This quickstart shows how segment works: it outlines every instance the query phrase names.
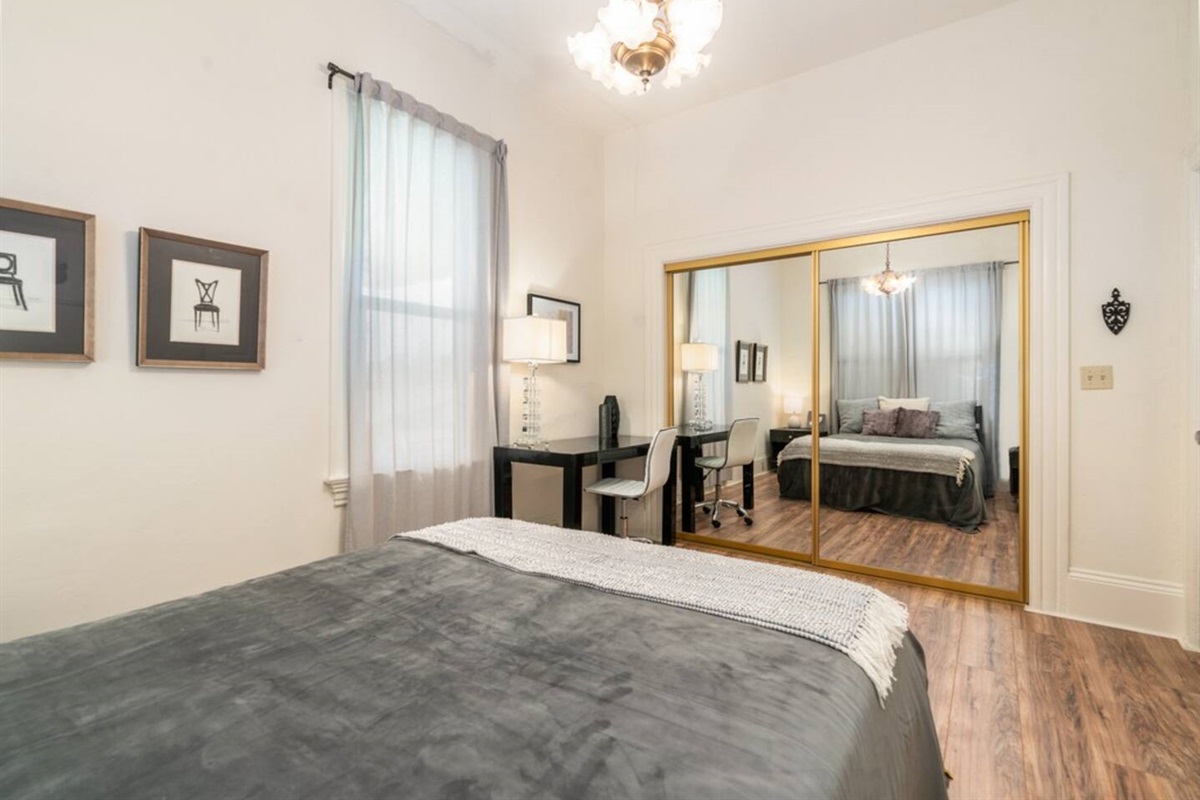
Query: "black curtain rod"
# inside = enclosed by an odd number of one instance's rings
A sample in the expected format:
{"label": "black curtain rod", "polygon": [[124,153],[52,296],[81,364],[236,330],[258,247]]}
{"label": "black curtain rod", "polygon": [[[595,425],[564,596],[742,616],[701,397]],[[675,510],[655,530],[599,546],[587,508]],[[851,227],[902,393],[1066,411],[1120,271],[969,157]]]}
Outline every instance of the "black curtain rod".
{"label": "black curtain rod", "polygon": [[[1007,266],[1016,265],[1020,263],[1019,261],[1006,261],[1001,263],[1002,266]],[[826,285],[830,282],[828,279],[819,281],[819,285]]]}
{"label": "black curtain rod", "polygon": [[356,78],[356,74],[343,69],[331,61],[327,63],[328,77],[328,81],[327,86],[331,91],[333,82],[335,76],[341,76],[353,80]]}

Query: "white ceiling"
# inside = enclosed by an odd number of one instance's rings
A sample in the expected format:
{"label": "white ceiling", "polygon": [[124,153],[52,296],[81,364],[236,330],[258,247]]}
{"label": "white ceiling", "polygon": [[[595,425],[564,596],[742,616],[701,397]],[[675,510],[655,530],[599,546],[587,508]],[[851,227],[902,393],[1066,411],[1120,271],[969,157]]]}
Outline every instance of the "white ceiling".
{"label": "white ceiling", "polygon": [[681,87],[668,90],[656,86],[645,96],[624,96],[604,88],[575,67],[565,45],[566,36],[592,27],[605,0],[403,0],[410,8],[510,76],[536,85],[550,101],[604,133],[690,108],[742,90],[762,85],[879,47],[885,44],[1005,5],[1014,0],[726,0],[722,26],[707,51],[713,55],[713,62],[698,78],[686,79]]}

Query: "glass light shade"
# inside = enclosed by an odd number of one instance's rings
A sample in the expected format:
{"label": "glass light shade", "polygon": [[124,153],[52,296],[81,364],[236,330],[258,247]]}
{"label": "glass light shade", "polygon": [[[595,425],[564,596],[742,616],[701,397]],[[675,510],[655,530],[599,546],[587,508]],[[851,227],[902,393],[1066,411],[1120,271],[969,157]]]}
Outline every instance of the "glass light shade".
{"label": "glass light shade", "polygon": [[608,5],[598,11],[599,22],[607,32],[612,42],[621,42],[631,49],[655,38],[656,34],[653,23],[658,13],[658,7],[653,3],[642,0],[609,0]]}
{"label": "glass light shade", "polygon": [[612,64],[611,51],[612,45],[604,28],[598,22],[590,32],[581,32],[567,38],[568,49],[572,56],[577,67],[588,73],[596,80],[601,80],[604,74],[611,71]]}
{"label": "glass light shade", "polygon": [[565,320],[528,316],[503,320],[502,333],[503,337],[502,356],[505,361],[536,364],[553,363],[564,363],[567,359],[566,347],[567,333]]}
{"label": "glass light shade", "polygon": [[711,62],[711,55],[707,54],[684,51],[677,51],[675,57],[667,66],[662,84],[664,88],[674,88],[682,84],[683,78],[689,78],[697,76],[703,68]]}
{"label": "glass light shade", "polygon": [[719,365],[719,357],[716,345],[703,343],[686,343],[681,346],[681,369],[685,372],[709,372],[717,370]]}
{"label": "glass light shade", "polygon": [[721,24],[723,13],[722,0],[672,0],[667,7],[667,15],[671,30],[671,35],[681,50],[697,53],[709,44]]}
{"label": "glass light shade", "polygon": [[911,274],[897,273],[889,268],[883,272],[863,279],[861,283],[864,290],[869,294],[876,296],[889,296],[902,293],[910,288],[915,283],[916,277]]}
{"label": "glass light shade", "polygon": [[602,81],[609,88],[616,88],[621,95],[644,94],[649,90],[649,85],[616,64],[612,64],[610,77],[608,82]]}

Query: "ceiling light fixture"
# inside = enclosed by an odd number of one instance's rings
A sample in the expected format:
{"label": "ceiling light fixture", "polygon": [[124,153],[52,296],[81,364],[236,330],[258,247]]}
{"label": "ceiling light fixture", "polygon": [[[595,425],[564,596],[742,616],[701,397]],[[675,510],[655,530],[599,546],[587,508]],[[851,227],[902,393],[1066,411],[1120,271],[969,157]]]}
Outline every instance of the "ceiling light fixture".
{"label": "ceiling light fixture", "polygon": [[568,48],[577,66],[608,88],[615,88],[622,94],[643,94],[649,91],[651,77],[665,70],[663,88],[672,88],[681,84],[683,78],[696,76],[711,62],[711,55],[701,52],[709,43],[720,26],[723,12],[722,0],[608,0],[608,4],[597,12],[598,21],[591,31],[578,33],[567,38]]}
{"label": "ceiling light fixture", "polygon": [[886,245],[885,269],[880,273],[862,279],[862,287],[869,294],[877,296],[889,296],[902,293],[910,288],[917,278],[912,274],[898,273],[892,270],[890,264],[890,241]]}

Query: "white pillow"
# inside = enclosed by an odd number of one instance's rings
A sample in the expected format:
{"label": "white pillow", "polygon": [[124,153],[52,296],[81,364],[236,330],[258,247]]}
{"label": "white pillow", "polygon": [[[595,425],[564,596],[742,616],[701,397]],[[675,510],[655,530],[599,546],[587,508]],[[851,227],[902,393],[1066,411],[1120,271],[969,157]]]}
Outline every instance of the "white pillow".
{"label": "white pillow", "polygon": [[879,406],[881,410],[890,410],[900,408],[911,410],[924,411],[929,411],[930,397],[914,398],[887,398],[879,395]]}

